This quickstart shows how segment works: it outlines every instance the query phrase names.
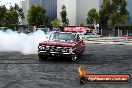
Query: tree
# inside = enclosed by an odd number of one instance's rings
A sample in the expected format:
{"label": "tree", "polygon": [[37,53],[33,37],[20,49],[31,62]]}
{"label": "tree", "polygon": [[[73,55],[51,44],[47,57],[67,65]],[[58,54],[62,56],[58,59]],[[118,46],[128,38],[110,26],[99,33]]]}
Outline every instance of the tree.
{"label": "tree", "polygon": [[6,20],[6,26],[13,25],[19,25],[19,21],[20,19],[23,20],[24,18],[24,14],[22,8],[20,8],[16,3],[14,7],[12,6],[8,9],[7,10],[5,18]]}
{"label": "tree", "polygon": [[14,8],[16,11],[18,15],[19,19],[23,20],[25,17],[24,16],[23,9],[21,8],[16,4],[15,4]]}
{"label": "tree", "polygon": [[28,13],[27,20],[29,25],[32,26],[38,26],[47,24],[45,23],[47,19],[46,18],[45,14],[46,12],[47,11],[40,6],[38,5],[32,5],[29,10]]}
{"label": "tree", "polygon": [[69,19],[67,18],[67,14],[65,5],[62,5],[62,11],[60,12],[62,23],[63,23],[62,26],[68,26],[69,24]]}
{"label": "tree", "polygon": [[110,4],[110,0],[104,0],[103,3],[102,7],[101,5],[101,10],[99,12],[99,21],[100,27],[108,28],[106,27],[108,27],[108,23],[107,23],[109,19],[109,16],[111,11],[110,6],[111,8]]}
{"label": "tree", "polygon": [[5,18],[7,10],[5,6],[3,5],[4,6],[0,6],[0,26],[4,26],[5,24]]}
{"label": "tree", "polygon": [[101,27],[115,27],[120,26],[124,24],[128,18],[128,10],[127,12],[126,7],[127,5],[126,0],[104,0],[103,2],[103,6],[102,4],[101,9],[99,13],[99,23]]}
{"label": "tree", "polygon": [[22,19],[23,21],[24,15],[22,8],[20,8],[16,3],[15,6],[10,6],[10,7],[8,10],[5,6],[5,5],[0,6],[0,26],[7,26],[14,25],[11,27],[15,27],[13,26],[18,25],[19,19]]}
{"label": "tree", "polygon": [[83,27],[84,25],[83,21],[80,25],[80,27]]}
{"label": "tree", "polygon": [[87,24],[97,24],[98,22],[98,14],[95,8],[94,8],[90,10],[89,11],[87,15]]}
{"label": "tree", "polygon": [[6,17],[6,24],[7,26],[12,25],[17,25],[18,23],[18,16],[17,12],[13,9],[8,11],[7,11],[6,15],[5,19]]}
{"label": "tree", "polygon": [[58,19],[56,19],[52,21],[51,24],[54,28],[57,28],[61,26],[61,21]]}
{"label": "tree", "polygon": [[125,23],[128,18],[128,11],[126,9],[127,4],[125,0],[112,0],[111,9],[112,9],[112,13],[110,14],[109,21],[108,22],[110,27],[114,27],[123,25]]}

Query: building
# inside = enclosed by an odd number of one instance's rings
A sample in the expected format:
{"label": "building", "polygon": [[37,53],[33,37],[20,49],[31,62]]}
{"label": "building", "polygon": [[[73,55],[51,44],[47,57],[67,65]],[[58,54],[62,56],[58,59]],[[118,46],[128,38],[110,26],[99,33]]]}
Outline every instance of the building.
{"label": "building", "polygon": [[[99,12],[99,10],[102,4],[103,0],[57,0],[57,18],[60,19],[61,19],[60,14],[62,5],[65,5],[66,7],[67,12],[67,16],[70,22],[70,25],[73,26],[79,26],[83,21],[84,25],[87,25],[86,18],[87,18],[87,14],[90,9],[94,8],[98,11],[96,12]],[[127,9],[129,13],[129,18],[128,25],[132,25],[132,0],[127,0]]]}
{"label": "building", "polygon": [[88,11],[93,8],[94,8],[98,9],[96,10],[99,11],[100,3],[99,1],[101,0],[57,0],[57,18],[60,19],[61,19],[60,14],[62,6],[63,5],[65,5],[66,6],[67,16],[69,20],[70,24],[70,25],[74,26],[78,26],[79,25],[83,22],[85,24],[86,24],[86,20]]}
{"label": "building", "polygon": [[129,13],[129,16],[128,25],[132,25],[132,0],[127,0],[127,9]]}
{"label": "building", "polygon": [[[22,24],[25,25],[27,24],[27,18],[29,7],[33,4],[38,4],[44,8],[46,9],[46,16],[50,17],[49,18],[49,22],[51,22],[51,20],[56,18],[61,19],[60,14],[62,6],[63,5],[65,5],[66,6],[67,16],[69,20],[70,26],[78,26],[83,22],[84,25],[87,25],[86,18],[87,18],[87,14],[90,9],[95,8],[98,13],[102,4],[103,0],[24,0],[26,1],[22,1],[21,0],[20,5],[23,9],[25,17],[26,17],[25,20],[22,21]],[[128,25],[132,25],[132,0],[127,0],[127,9],[129,13],[129,18]]]}
{"label": "building", "polygon": [[57,0],[26,0],[24,1],[20,1],[20,6],[23,10],[25,18],[22,22],[22,25],[27,25],[28,23],[27,24],[27,19],[28,11],[31,5],[34,4],[38,4],[45,9],[46,9],[46,16],[48,16],[49,22],[54,19],[57,18]]}

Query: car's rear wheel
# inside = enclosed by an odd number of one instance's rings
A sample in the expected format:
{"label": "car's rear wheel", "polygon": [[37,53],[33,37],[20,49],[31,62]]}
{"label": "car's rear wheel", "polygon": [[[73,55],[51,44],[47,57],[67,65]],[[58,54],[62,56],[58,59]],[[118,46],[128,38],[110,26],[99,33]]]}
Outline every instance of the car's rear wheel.
{"label": "car's rear wheel", "polygon": [[49,57],[48,56],[40,55],[38,55],[40,60],[45,60]]}
{"label": "car's rear wheel", "polygon": [[81,77],[80,80],[80,84],[85,84],[86,82],[86,78],[85,77]]}

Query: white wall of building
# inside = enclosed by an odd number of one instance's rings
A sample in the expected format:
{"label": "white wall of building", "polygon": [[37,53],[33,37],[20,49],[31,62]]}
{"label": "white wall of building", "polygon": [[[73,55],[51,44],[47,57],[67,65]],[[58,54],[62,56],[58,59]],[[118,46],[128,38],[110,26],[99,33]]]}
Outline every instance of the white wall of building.
{"label": "white wall of building", "polygon": [[28,12],[29,6],[29,0],[24,0],[26,1],[20,1],[20,6],[23,10],[24,14],[24,18],[25,17],[22,22],[22,25],[27,25],[28,24],[27,19]]}
{"label": "white wall of building", "polygon": [[57,0],[57,18],[61,20],[61,18],[60,13],[62,9],[61,9],[63,4],[64,5],[66,6],[67,16],[67,17],[69,20],[70,25],[73,25],[73,27],[76,23],[76,0]]}
{"label": "white wall of building", "polygon": [[38,4],[45,9],[46,9],[46,14],[44,15],[48,16],[49,20],[49,22],[56,18],[57,18],[57,0],[24,0],[26,1],[21,1],[20,4],[20,6],[23,10],[25,18],[22,23],[23,25],[27,25],[28,24],[27,19],[28,11],[31,5],[34,4]]}
{"label": "white wall of building", "polygon": [[86,22],[87,24],[86,20],[88,11],[93,8],[97,9],[98,12],[99,10],[99,4],[100,6],[99,0],[56,0],[58,1],[57,4],[57,18],[60,19],[61,19],[60,14],[62,6],[63,5],[67,6],[66,7],[67,12],[67,16],[70,22],[70,26],[79,26],[81,22],[82,23],[83,21],[84,25],[87,25]]}
{"label": "white wall of building", "polygon": [[[28,10],[31,4],[36,3],[38,2],[41,6],[46,7],[48,11],[49,11],[47,15],[51,17],[52,18],[56,18],[56,17],[61,20],[60,14],[62,6],[63,5],[67,6],[66,7],[67,12],[67,16],[70,22],[70,25],[73,26],[79,26],[81,22],[82,23],[83,21],[84,25],[87,25],[86,20],[88,11],[93,8],[96,8],[97,11],[99,11],[101,5],[103,0],[56,0],[56,1],[54,0],[54,3],[58,2],[57,3],[57,5],[50,2],[52,2],[52,0],[51,1],[47,0],[25,0],[25,3],[24,1],[20,3],[20,5],[23,9],[25,17],[25,19],[22,24],[25,24],[23,25],[27,24],[27,18]],[[127,2],[127,8],[129,12],[129,22],[128,22],[131,26],[132,24],[132,0],[126,0]],[[56,5],[57,7],[57,8],[55,11]],[[56,13],[57,15],[57,16],[55,15]]]}
{"label": "white wall of building", "polygon": [[87,25],[87,21],[86,20],[88,11],[92,9],[93,8],[94,8],[98,11],[96,12],[99,12],[100,2],[99,1],[101,0],[77,0],[77,9],[76,16],[77,14],[76,18],[77,22],[76,20],[76,25],[80,25],[83,21],[84,25]]}

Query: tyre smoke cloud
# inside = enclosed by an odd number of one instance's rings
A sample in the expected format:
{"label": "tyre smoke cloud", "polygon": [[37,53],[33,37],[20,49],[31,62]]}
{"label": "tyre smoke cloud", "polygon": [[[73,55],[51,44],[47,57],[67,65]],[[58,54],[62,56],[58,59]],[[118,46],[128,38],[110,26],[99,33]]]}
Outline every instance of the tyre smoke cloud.
{"label": "tyre smoke cloud", "polygon": [[5,32],[0,30],[0,52],[7,51],[12,51],[19,52],[25,54],[37,54],[38,46],[39,43],[45,41],[49,39],[47,38],[49,34],[46,35],[43,31],[39,30],[35,32],[28,34],[22,33],[18,33],[15,31],[8,30],[6,31]]}

